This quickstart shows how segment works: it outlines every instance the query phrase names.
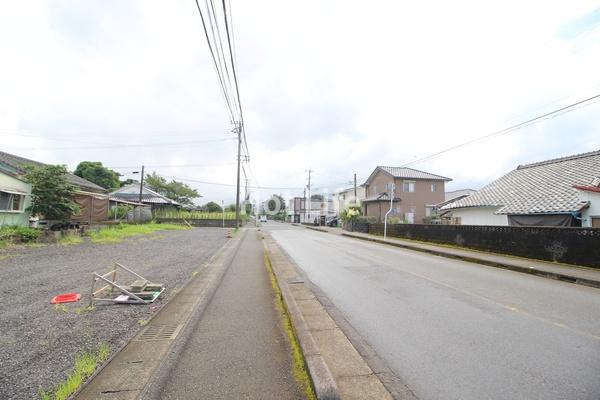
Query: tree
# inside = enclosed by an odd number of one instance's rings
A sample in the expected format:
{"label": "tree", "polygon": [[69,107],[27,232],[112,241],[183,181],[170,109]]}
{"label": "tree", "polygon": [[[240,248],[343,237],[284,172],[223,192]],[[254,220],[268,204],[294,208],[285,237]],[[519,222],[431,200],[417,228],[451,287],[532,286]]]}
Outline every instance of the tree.
{"label": "tree", "polygon": [[68,172],[65,166],[61,165],[46,165],[36,167],[28,166],[24,179],[32,185],[32,204],[25,210],[34,215],[42,214],[45,219],[54,220],[68,220],[70,216],[79,212],[79,206],[73,201],[73,196],[76,191],[76,187],[68,182],[66,177]]}
{"label": "tree", "polygon": [[286,206],[285,201],[281,195],[273,194],[267,203],[267,212],[274,216],[272,217],[277,220],[284,220],[286,216]]}
{"label": "tree", "polygon": [[253,204],[249,201],[248,201],[244,203],[245,209],[246,214],[248,215],[252,215],[253,213]]}
{"label": "tree", "polygon": [[320,194],[315,194],[311,195],[311,200],[314,201],[322,201],[324,200],[324,196]]}
{"label": "tree", "polygon": [[163,177],[159,176],[156,172],[154,172],[145,178],[145,185],[152,190],[169,198],[176,201],[184,206],[194,206],[193,199],[201,197],[197,190],[193,189],[186,184],[173,180],[169,182]]}
{"label": "tree", "polygon": [[221,206],[220,205],[216,203],[211,201],[211,202],[206,203],[202,208],[204,211],[213,212],[221,212],[222,210]]}
{"label": "tree", "polygon": [[122,181],[120,181],[120,187],[121,187],[135,183],[137,183],[139,184],[136,180],[129,178]]}
{"label": "tree", "polygon": [[113,190],[120,187],[119,175],[118,173],[103,166],[101,162],[81,161],[75,169],[74,174],[109,190]]}
{"label": "tree", "polygon": [[233,203],[231,204],[226,207],[226,211],[231,212],[235,212],[236,210],[236,205],[237,204]]}

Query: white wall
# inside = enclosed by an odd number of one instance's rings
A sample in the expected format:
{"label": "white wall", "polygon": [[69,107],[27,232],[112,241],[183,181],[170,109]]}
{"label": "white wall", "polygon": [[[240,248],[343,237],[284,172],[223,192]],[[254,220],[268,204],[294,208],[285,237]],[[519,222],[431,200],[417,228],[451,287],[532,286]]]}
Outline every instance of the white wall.
{"label": "white wall", "polygon": [[508,219],[507,215],[497,215],[493,213],[499,208],[497,207],[471,207],[452,210],[452,217],[461,217],[461,225],[485,225],[508,226]]}
{"label": "white wall", "polygon": [[580,200],[590,202],[590,207],[582,211],[582,227],[591,227],[592,225],[591,216],[600,217],[600,193],[595,192],[583,191],[579,191]]}

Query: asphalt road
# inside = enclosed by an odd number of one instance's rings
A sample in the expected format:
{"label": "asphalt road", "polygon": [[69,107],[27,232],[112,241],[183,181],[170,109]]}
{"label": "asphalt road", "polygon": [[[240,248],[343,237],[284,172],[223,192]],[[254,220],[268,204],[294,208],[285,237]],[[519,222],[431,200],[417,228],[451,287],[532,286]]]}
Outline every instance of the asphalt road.
{"label": "asphalt road", "polygon": [[309,230],[284,224],[269,222],[263,226],[290,255],[310,280],[326,293],[329,298],[358,332],[398,376],[402,378],[420,399],[459,399],[463,400],[504,399],[583,399],[600,400],[600,290],[480,265],[473,264]]}

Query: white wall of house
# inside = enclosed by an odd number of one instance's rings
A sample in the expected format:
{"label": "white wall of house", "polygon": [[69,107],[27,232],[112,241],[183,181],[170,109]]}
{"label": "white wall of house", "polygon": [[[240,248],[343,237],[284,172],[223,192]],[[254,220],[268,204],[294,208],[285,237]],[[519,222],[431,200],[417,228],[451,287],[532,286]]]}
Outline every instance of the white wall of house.
{"label": "white wall of house", "polygon": [[579,191],[579,195],[581,200],[590,202],[590,207],[582,211],[582,227],[592,227],[592,218],[596,218],[600,219],[600,193],[596,192],[584,191]]}
{"label": "white wall of house", "polygon": [[[0,211],[0,226],[11,225],[28,226],[29,222],[29,214],[24,210],[31,204],[31,185],[21,180],[6,174],[0,171],[0,192],[2,192],[2,200]],[[20,192],[25,193],[28,195],[22,196],[13,192]]]}
{"label": "white wall of house", "polygon": [[507,215],[498,215],[493,213],[499,208],[497,207],[470,207],[468,208],[452,209],[452,218],[460,217],[460,225],[485,225],[504,226],[508,226],[508,219]]}
{"label": "white wall of house", "polygon": [[[332,195],[333,201],[333,206],[337,214],[346,208],[350,203],[355,201],[354,196],[354,189],[352,188],[341,192],[335,193]],[[360,202],[365,199],[366,195],[366,190],[365,186],[357,186],[357,190],[356,201]]]}

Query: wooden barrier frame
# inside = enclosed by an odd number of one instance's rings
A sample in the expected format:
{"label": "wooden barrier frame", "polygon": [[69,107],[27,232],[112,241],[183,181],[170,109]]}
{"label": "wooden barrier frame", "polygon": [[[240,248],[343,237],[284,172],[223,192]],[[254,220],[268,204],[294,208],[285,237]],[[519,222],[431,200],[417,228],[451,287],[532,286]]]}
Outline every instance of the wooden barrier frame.
{"label": "wooden barrier frame", "polygon": [[[145,300],[141,298],[134,293],[126,289],[121,285],[116,283],[117,271],[119,268],[147,282],[148,280],[130,269],[120,264],[115,262],[112,270],[102,275],[94,272],[92,277],[91,296],[89,305],[93,307],[94,301],[106,301],[129,304],[148,304],[154,302],[165,289],[164,286],[161,290],[152,300]],[[129,300],[121,300],[117,301],[112,295],[115,288],[122,294],[129,296]],[[110,298],[105,298],[97,297],[105,291],[109,291]],[[96,285],[98,281],[105,282],[104,286],[96,290]]]}

